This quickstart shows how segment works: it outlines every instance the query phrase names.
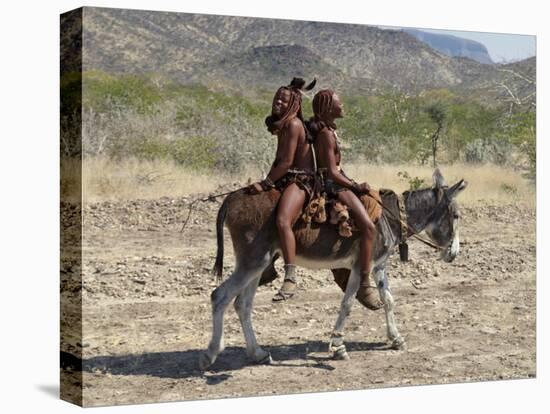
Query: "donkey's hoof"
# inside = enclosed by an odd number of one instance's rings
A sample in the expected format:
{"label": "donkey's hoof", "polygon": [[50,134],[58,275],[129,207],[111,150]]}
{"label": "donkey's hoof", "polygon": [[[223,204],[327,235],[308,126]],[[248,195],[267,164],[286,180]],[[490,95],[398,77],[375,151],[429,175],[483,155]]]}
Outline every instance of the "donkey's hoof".
{"label": "donkey's hoof", "polygon": [[406,343],[404,339],[400,336],[399,336],[392,341],[391,348],[395,350],[406,350]]}
{"label": "donkey's hoof", "polygon": [[332,359],[337,360],[349,360],[350,358],[347,352],[346,347],[343,340],[343,335],[338,333],[333,333],[330,340],[329,345],[329,352],[331,353]]}
{"label": "donkey's hoof", "polygon": [[256,364],[261,365],[271,365],[273,362],[271,355],[269,352],[263,351],[264,352],[260,355],[256,356],[255,361]]}
{"label": "donkey's hoof", "polygon": [[331,347],[332,355],[332,359],[335,360],[349,360],[350,358],[348,353],[344,344],[341,345],[337,347]]}
{"label": "donkey's hoof", "polygon": [[204,371],[211,366],[213,362],[206,352],[201,353],[201,354],[199,358],[199,369],[200,371]]}
{"label": "donkey's hoof", "polygon": [[342,350],[339,350],[333,353],[333,360],[348,360],[351,358],[345,349]]}

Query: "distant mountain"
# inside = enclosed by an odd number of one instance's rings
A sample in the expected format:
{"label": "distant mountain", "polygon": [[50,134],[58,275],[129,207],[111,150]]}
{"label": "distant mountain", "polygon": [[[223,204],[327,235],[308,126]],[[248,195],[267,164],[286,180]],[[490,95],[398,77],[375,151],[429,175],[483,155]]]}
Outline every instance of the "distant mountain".
{"label": "distant mountain", "polygon": [[[209,87],[242,91],[254,88],[271,90],[290,81],[293,76],[302,76],[307,80],[318,77],[318,87],[331,87],[346,94],[376,94],[391,90],[414,93],[433,88],[448,88],[470,94],[490,93],[491,84],[504,75],[499,65],[480,63],[469,58],[448,56],[402,30],[384,30],[373,26],[318,22],[144,11],[85,7],[83,11],[83,69],[128,73],[160,73],[183,82],[201,83]],[[526,67],[534,67],[534,60],[525,63]]]}
{"label": "distant mountain", "polygon": [[475,41],[451,35],[437,34],[422,31],[420,30],[407,28],[402,31],[413,36],[417,39],[427,44],[433,48],[449,56],[456,57],[463,57],[471,59],[483,64],[492,64],[494,63],[490,57],[486,48],[482,43]]}
{"label": "distant mountain", "polygon": [[220,58],[216,57],[206,63],[208,69],[207,73],[201,72],[195,72],[191,78],[196,83],[215,84],[218,80],[223,79],[227,88],[239,90],[245,87],[255,89],[275,88],[281,85],[286,84],[294,77],[301,77],[309,82],[315,76],[326,84],[329,79],[331,87],[337,90],[348,90],[352,89],[357,93],[368,94],[377,88],[369,79],[351,77],[341,69],[304,46],[298,45],[273,45],[248,48],[243,52],[229,53]]}

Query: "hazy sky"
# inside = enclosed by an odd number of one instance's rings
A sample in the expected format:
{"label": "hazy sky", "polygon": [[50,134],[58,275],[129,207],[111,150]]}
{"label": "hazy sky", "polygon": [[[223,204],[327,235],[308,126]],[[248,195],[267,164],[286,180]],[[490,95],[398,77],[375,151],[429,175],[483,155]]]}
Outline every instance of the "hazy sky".
{"label": "hazy sky", "polygon": [[[532,35],[525,35],[507,34],[483,32],[425,29],[419,28],[419,30],[432,33],[452,35],[477,41],[485,45],[492,60],[497,63],[505,61],[518,60],[536,55],[536,37]],[[397,27],[392,27],[392,29],[400,29]]]}

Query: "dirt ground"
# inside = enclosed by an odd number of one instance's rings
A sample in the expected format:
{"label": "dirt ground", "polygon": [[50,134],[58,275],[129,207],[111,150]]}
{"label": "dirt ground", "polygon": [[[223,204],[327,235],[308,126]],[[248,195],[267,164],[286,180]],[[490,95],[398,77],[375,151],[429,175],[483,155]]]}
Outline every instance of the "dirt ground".
{"label": "dirt ground", "polygon": [[[199,203],[185,231],[180,233],[181,225],[187,215],[188,198],[149,200],[90,204],[84,208],[82,288],[79,284],[80,265],[68,258],[62,265],[61,296],[68,301],[81,292],[83,303],[83,341],[75,337],[62,344],[62,363],[69,393],[81,374],[84,382],[83,404],[90,406],[343,390],[536,377],[536,342],[535,211],[521,206],[489,206],[461,209],[461,252],[452,264],[439,261],[435,253],[417,241],[409,242],[410,262],[401,264],[397,253],[392,256],[388,270],[398,328],[407,343],[407,350],[391,350],[386,337],[384,311],[371,312],[356,303],[348,320],[345,339],[351,360],[331,361],[327,350],[330,333],[336,319],[342,294],[334,283],[330,272],[299,269],[299,292],[291,301],[273,304],[271,298],[282,281],[281,277],[272,284],[258,289],[253,319],[259,343],[272,353],[273,365],[253,365],[247,359],[240,325],[232,306],[226,314],[225,335],[226,349],[207,373],[197,370],[199,355],[207,346],[211,331],[210,291],[217,285],[210,272],[215,256],[215,216],[219,201]],[[69,229],[77,226],[71,206],[63,205],[63,219]],[[225,277],[231,271],[233,260],[226,230]],[[82,350],[82,375],[70,361],[70,355]],[[62,319],[62,324],[70,326],[70,318]]]}

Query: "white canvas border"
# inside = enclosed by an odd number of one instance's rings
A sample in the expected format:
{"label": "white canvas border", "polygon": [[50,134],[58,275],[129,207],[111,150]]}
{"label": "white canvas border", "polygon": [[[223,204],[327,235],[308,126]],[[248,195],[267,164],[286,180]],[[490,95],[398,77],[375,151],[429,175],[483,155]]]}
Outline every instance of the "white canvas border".
{"label": "white canvas border", "polygon": [[[3,219],[1,280],[2,284],[2,353],[5,363],[2,367],[2,407],[5,412],[33,411],[63,413],[79,409],[57,399],[53,394],[58,381],[58,248],[59,244],[58,217],[58,53],[59,13],[81,6],[81,2],[60,0],[55,3],[9,3],[3,7],[2,42],[3,46],[2,75],[4,86],[2,105],[2,154],[0,166],[4,184],[1,210]],[[310,394],[287,397],[244,398],[201,402],[170,403],[94,409],[94,412],[168,413],[173,412],[243,412],[256,410],[275,413],[299,411],[330,412],[353,410],[364,412],[434,412],[457,413],[486,411],[513,412],[535,411],[545,399],[543,388],[549,388],[547,350],[548,306],[544,299],[548,293],[548,284],[543,277],[548,269],[545,253],[547,249],[548,219],[544,219],[545,194],[541,183],[547,182],[543,161],[548,155],[548,144],[539,138],[538,157],[538,215],[537,238],[538,252],[537,317],[538,329],[537,379],[453,385],[413,387],[347,392]],[[397,1],[367,4],[355,1],[313,2],[280,1],[270,4],[241,1],[202,0],[193,4],[164,0],[94,1],[85,5],[309,20],[529,34],[538,35],[538,137],[548,137],[548,128],[543,115],[548,113],[544,98],[549,96],[548,83],[540,74],[550,73],[548,61],[548,28],[542,3],[534,1],[511,2],[495,1],[462,1],[448,4],[441,1]]]}

